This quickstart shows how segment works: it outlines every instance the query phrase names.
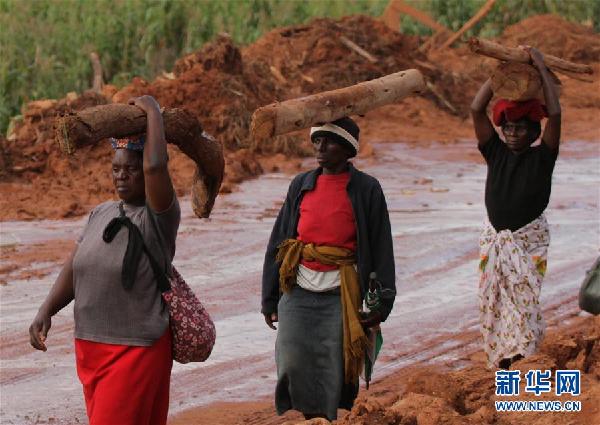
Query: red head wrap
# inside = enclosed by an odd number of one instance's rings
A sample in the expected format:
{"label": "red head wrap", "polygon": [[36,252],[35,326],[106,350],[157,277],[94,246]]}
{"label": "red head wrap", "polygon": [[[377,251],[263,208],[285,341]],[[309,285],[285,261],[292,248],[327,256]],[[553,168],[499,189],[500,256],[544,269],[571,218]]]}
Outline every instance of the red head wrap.
{"label": "red head wrap", "polygon": [[537,99],[533,99],[525,101],[513,101],[505,99],[499,99],[493,107],[493,121],[496,126],[501,126],[506,120],[511,121],[517,121],[523,118],[527,118],[532,121],[540,122],[542,118],[547,117],[547,111],[545,106]]}

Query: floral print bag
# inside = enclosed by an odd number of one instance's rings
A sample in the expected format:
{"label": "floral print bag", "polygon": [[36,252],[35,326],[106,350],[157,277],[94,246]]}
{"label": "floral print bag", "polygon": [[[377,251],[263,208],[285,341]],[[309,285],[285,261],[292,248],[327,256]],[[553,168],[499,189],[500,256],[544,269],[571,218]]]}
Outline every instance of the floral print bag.
{"label": "floral print bag", "polygon": [[172,275],[169,279],[170,289],[161,293],[162,297],[169,309],[170,319],[170,326],[172,334],[172,349],[173,359],[179,363],[198,362],[205,361],[210,355],[216,339],[216,333],[215,326],[209,314],[174,266],[172,266]]}
{"label": "floral print bag", "polygon": [[[216,339],[216,331],[215,326],[210,316],[202,304],[180,274],[172,264],[170,277],[166,271],[167,267],[161,268],[144,243],[144,250],[148,257],[164,301],[168,308],[170,319],[170,327],[172,335],[172,355],[174,360],[180,363],[203,362],[210,356]],[[151,220],[159,241],[161,237],[155,222]]]}

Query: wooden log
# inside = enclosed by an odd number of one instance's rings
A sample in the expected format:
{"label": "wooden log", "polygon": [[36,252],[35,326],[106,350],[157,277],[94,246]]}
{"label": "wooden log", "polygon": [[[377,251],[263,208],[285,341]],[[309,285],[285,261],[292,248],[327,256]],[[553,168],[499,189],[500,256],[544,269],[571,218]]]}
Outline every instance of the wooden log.
{"label": "wooden log", "polygon": [[496,97],[516,101],[522,101],[540,97],[542,87],[540,75],[536,68],[531,65],[517,62],[502,62],[496,69],[491,77],[491,87]]}
{"label": "wooden log", "polygon": [[[201,125],[193,114],[183,109],[164,109],[162,114],[167,142],[175,145],[196,164],[192,185],[192,208],[197,216],[203,218],[209,217],[220,188],[224,173],[224,160],[222,144],[203,131]],[[135,106],[123,104],[110,104],[88,108],[79,112],[57,117],[55,124],[55,138],[63,151],[70,154],[78,147],[93,144],[109,137],[125,137],[145,133],[146,129],[146,114]]]}
{"label": "wooden log", "polygon": [[[490,41],[473,37],[469,41],[469,46],[472,52],[497,59],[507,61],[526,63],[530,63],[530,57],[527,52],[519,48],[509,48]],[[547,67],[553,70],[560,72],[566,71],[570,73],[574,73],[593,74],[593,69],[591,66],[575,63],[561,59],[551,55],[544,55],[544,61]]]}
{"label": "wooden log", "polygon": [[359,115],[376,108],[384,105],[397,102],[410,95],[421,92],[425,87],[423,76],[417,69],[410,69],[348,87],[272,104],[257,109],[253,114],[251,126],[251,134],[257,144],[277,135],[306,128],[316,123],[323,122],[329,122],[350,115]]}
{"label": "wooden log", "polygon": [[[534,66],[518,62],[502,62],[496,68],[491,77],[491,82],[492,90],[497,98],[502,98],[515,101],[522,101],[536,98],[545,103],[541,77],[538,70]],[[551,70],[549,72],[558,92],[560,92],[561,82]]]}
{"label": "wooden log", "polygon": [[441,49],[445,49],[449,47],[457,40],[467,31],[470,29],[478,22],[489,13],[493,6],[496,0],[488,0],[471,19],[470,19],[455,33],[441,46]]}

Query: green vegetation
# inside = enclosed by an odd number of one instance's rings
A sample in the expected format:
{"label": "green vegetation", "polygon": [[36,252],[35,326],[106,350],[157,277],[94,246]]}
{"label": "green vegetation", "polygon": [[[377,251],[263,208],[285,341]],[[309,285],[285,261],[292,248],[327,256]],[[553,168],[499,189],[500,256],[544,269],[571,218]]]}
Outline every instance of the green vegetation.
{"label": "green vegetation", "polygon": [[[5,133],[10,117],[18,114],[23,103],[34,99],[63,97],[69,91],[81,92],[91,85],[92,72],[88,56],[94,50],[100,55],[106,81],[119,86],[125,84],[136,74],[149,80],[164,70],[170,70],[176,58],[197,49],[220,32],[226,31],[240,44],[251,43],[271,28],[307,22],[316,17],[337,17],[358,13],[380,16],[387,4],[387,0],[169,0],[0,0],[0,121],[0,131]],[[495,9],[471,32],[489,36],[498,35],[504,27],[532,14],[556,13],[575,21],[593,24],[598,31],[600,11],[600,0],[498,0]],[[485,0],[406,0],[410,4],[429,12],[442,23],[456,30],[469,19]],[[428,34],[428,29],[405,17],[402,22],[402,30],[407,33]]]}

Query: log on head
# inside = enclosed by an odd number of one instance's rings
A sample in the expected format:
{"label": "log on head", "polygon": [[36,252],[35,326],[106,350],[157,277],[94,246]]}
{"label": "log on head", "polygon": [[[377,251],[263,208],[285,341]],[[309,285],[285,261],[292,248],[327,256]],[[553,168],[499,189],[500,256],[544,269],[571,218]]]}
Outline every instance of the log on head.
{"label": "log on head", "polygon": [[[519,48],[511,48],[500,45],[487,40],[472,37],[469,41],[469,46],[472,52],[504,61],[511,61],[525,63],[530,63],[530,57],[527,52]],[[544,61],[548,68],[560,72],[592,74],[594,69],[588,65],[579,64],[564,60],[554,56],[544,54]]]}
{"label": "log on head", "polygon": [[410,69],[348,87],[272,104],[257,109],[253,114],[251,126],[251,134],[257,144],[274,136],[306,128],[321,122],[330,122],[348,115],[361,115],[371,110],[388,104],[395,103],[410,95],[422,92],[426,88],[422,74],[417,69]]}
{"label": "log on head", "polygon": [[[224,161],[222,144],[204,132],[201,125],[193,114],[183,109],[176,108],[163,110],[165,134],[167,142],[175,145],[196,164],[192,185],[192,206],[195,214],[199,217],[209,217],[222,182],[224,173]],[[126,137],[146,133],[146,114],[135,106],[122,104],[110,104],[94,107],[57,117],[55,124],[55,137],[61,149],[65,152],[71,154],[79,147],[94,144],[109,137]]]}
{"label": "log on head", "polygon": [[[541,77],[538,70],[533,66],[528,64],[516,62],[503,62],[497,67],[492,75],[491,80],[492,90],[496,97],[516,101],[523,101],[531,99],[537,99],[544,100]],[[550,70],[550,74],[560,92],[560,81]]]}
{"label": "log on head", "polygon": [[516,101],[522,101],[540,97],[542,85],[539,73],[535,67],[524,63],[514,62],[502,62],[495,70],[491,78],[491,87],[496,97]]}

